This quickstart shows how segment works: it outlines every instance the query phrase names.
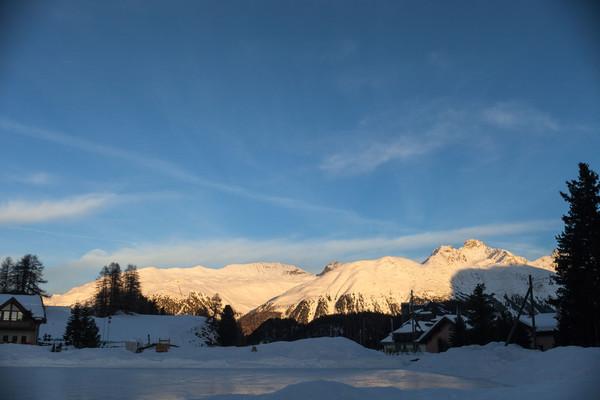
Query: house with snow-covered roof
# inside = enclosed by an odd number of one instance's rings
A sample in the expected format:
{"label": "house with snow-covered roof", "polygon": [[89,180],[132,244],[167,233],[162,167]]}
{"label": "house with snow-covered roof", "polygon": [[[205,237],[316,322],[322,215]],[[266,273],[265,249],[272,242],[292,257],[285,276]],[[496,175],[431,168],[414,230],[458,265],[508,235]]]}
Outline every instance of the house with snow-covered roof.
{"label": "house with snow-covered roof", "polygon": [[[554,337],[554,331],[557,327],[556,313],[539,313],[534,315],[535,323],[536,344],[538,349],[544,351],[552,348],[555,346]],[[533,330],[533,321],[531,316],[525,315],[520,317],[519,322],[525,329],[529,335],[531,343],[531,347],[533,347],[533,340],[532,336]]]}
{"label": "house with snow-covered roof", "polygon": [[46,319],[45,309],[43,303],[42,297],[38,295],[30,295],[0,294],[0,343],[7,343],[37,344],[40,324],[45,323]]}
{"label": "house with snow-covered roof", "polygon": [[456,315],[447,314],[440,316],[436,316],[426,320],[420,320],[416,316],[403,323],[401,327],[394,331],[380,342],[387,353],[405,352],[418,351],[423,352],[438,353],[447,350],[450,346],[450,329],[455,323]]}

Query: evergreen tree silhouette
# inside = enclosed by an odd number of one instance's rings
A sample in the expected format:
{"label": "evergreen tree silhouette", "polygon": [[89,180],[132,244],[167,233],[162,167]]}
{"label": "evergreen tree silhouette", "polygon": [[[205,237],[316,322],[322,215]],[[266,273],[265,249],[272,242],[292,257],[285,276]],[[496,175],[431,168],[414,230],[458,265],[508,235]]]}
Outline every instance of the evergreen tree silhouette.
{"label": "evergreen tree silhouette", "polygon": [[568,214],[563,216],[564,230],[557,238],[558,248],[556,259],[557,264],[555,281],[561,285],[553,302],[557,309],[557,329],[555,333],[556,345],[600,346],[600,185],[597,174],[589,169],[587,164],[579,163],[579,175],[577,180],[567,181],[568,193],[559,192],[564,200],[570,204]]}
{"label": "evergreen tree silhouette", "polygon": [[223,310],[220,322],[217,330],[218,336],[218,341],[221,346],[231,346],[236,344],[239,334],[239,328],[235,319],[235,313],[230,305],[226,305]]}
{"label": "evergreen tree silhouette", "polygon": [[477,284],[472,294],[468,296],[465,302],[465,316],[471,325],[470,334],[471,338],[470,342],[474,344],[486,344],[493,340],[495,319],[494,314],[493,299],[493,295],[485,293],[485,284]]}
{"label": "evergreen tree silhouette", "polygon": [[71,344],[78,348],[91,347],[98,347],[100,343],[99,329],[92,317],[92,309],[76,303],[72,308],[63,337],[67,344]]}

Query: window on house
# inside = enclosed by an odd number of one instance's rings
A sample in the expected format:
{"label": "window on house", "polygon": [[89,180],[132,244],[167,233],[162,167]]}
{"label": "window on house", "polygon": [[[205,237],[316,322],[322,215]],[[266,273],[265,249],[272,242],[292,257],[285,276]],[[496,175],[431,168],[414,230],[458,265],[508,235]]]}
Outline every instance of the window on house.
{"label": "window on house", "polygon": [[11,303],[0,310],[1,316],[1,320],[6,321],[10,320]]}
{"label": "window on house", "polygon": [[4,321],[22,321],[23,319],[23,314],[13,303],[6,305],[0,312],[1,314],[0,319]]}
{"label": "window on house", "polygon": [[13,336],[12,339],[12,343],[17,343],[17,336]]}
{"label": "window on house", "polygon": [[4,337],[3,335],[3,340],[1,341],[5,342],[8,342],[8,337],[6,334]]}
{"label": "window on house", "polygon": [[21,336],[21,343],[26,343],[27,341],[27,336]]}

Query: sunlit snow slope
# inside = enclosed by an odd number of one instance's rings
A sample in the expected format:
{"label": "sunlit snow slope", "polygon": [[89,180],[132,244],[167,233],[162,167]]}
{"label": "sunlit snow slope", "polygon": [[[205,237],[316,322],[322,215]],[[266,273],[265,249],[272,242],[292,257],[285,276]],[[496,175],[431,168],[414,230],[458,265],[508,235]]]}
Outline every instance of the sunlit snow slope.
{"label": "sunlit snow slope", "polygon": [[332,263],[315,279],[293,288],[257,308],[254,312],[293,318],[301,322],[307,322],[324,314],[375,311],[387,313],[398,313],[401,302],[408,302],[412,290],[415,297],[425,299],[447,299],[453,296],[460,297],[471,293],[477,284],[485,283],[487,293],[494,293],[497,300],[511,308],[526,294],[528,287],[528,276],[532,274],[534,285],[534,295],[541,304],[551,295],[555,293],[556,285],[552,285],[550,265],[547,259],[536,262],[547,268],[534,267],[536,264],[502,249],[494,249],[477,240],[469,240],[459,249],[449,246],[439,246],[424,263],[420,264],[404,258],[386,257],[377,260],[359,261],[345,264]]}
{"label": "sunlit snow slope", "polygon": [[[184,298],[193,292],[209,297],[218,293],[222,299],[224,304],[229,304],[239,313],[245,313],[274,297],[299,284],[313,280],[315,276],[297,267],[278,263],[232,264],[222,269],[212,269],[199,266],[191,268],[178,268],[160,269],[151,267],[138,270],[142,287],[142,291],[146,296],[159,295],[166,295],[178,298]],[[71,305],[78,301],[82,302],[91,298],[96,290],[96,282],[92,282],[80,287],[74,288],[62,295],[54,295],[44,302],[49,305],[62,306]]]}
{"label": "sunlit snow slope", "polygon": [[[429,258],[421,264],[404,258],[393,257],[345,263],[332,262],[317,276],[293,266],[275,263],[260,263],[228,266],[219,270],[201,267],[160,269],[144,268],[139,270],[143,293],[148,296],[159,295],[182,299],[191,294],[202,301],[217,293],[241,315],[253,311],[249,317],[256,323],[273,316],[290,317],[304,323],[326,314],[372,311],[398,314],[401,303],[409,300],[411,291],[417,299],[446,299],[471,293],[478,283],[484,283],[488,293],[494,293],[497,300],[511,309],[517,308],[528,289],[528,276],[533,275],[534,295],[541,306],[549,296],[555,294],[557,287],[550,278],[554,273],[553,257],[547,256],[532,262],[502,249],[494,249],[477,240],[468,240],[463,247],[441,246],[434,250]],[[95,290],[95,281],[60,295],[54,295],[46,303],[50,305],[68,305],[91,298]]]}

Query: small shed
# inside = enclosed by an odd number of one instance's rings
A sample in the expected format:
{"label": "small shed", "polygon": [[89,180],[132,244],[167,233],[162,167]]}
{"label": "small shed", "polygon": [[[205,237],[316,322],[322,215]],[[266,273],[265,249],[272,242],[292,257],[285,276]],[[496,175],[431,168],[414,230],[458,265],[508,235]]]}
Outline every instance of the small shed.
{"label": "small shed", "polygon": [[0,343],[7,343],[37,344],[40,324],[46,323],[46,316],[44,307],[42,297],[38,295],[26,295],[0,294]]}

